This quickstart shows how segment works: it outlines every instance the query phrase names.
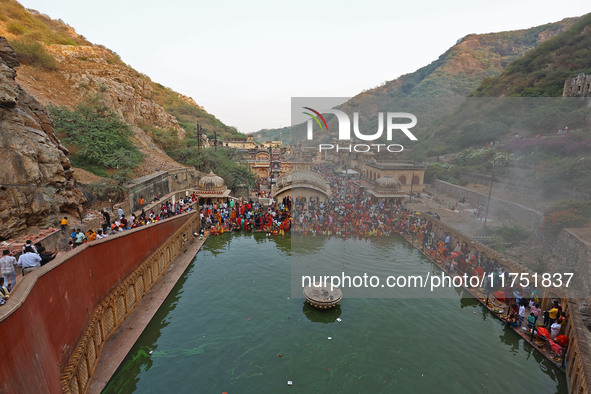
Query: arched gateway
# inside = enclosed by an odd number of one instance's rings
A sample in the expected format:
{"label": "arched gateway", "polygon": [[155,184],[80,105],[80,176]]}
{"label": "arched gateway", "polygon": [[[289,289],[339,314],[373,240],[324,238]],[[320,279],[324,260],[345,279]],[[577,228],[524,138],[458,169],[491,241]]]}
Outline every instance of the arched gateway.
{"label": "arched gateway", "polygon": [[329,183],[324,178],[317,174],[309,171],[301,170],[296,170],[286,173],[278,178],[272,190],[272,196],[275,200],[280,201],[287,196],[291,196],[292,198],[303,197],[307,199],[311,197],[315,197],[322,201],[326,200],[331,194]]}

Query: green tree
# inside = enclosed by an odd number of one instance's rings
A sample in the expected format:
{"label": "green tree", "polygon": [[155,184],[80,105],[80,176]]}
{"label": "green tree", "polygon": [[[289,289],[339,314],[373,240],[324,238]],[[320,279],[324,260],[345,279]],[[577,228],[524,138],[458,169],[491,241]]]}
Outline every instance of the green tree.
{"label": "green tree", "polygon": [[256,183],[254,175],[248,165],[243,163],[243,154],[237,150],[228,148],[221,148],[217,149],[211,148],[204,148],[199,153],[195,152],[191,159],[191,163],[205,172],[212,171],[225,180],[228,188],[235,190],[238,185],[246,185],[252,188]]}
{"label": "green tree", "polygon": [[58,107],[54,106],[49,107],[52,118],[56,125],[56,132],[66,134],[65,143],[72,147],[74,152],[73,161],[104,168],[118,169],[131,168],[137,166],[143,157],[142,153],[137,149],[131,140],[133,133],[129,126],[103,102],[97,97],[89,97],[71,110],[63,106]]}

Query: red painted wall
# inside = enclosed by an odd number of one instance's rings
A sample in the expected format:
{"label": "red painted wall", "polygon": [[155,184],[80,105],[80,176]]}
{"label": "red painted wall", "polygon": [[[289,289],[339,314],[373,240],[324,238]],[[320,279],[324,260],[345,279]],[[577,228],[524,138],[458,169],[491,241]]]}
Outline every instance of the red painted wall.
{"label": "red painted wall", "polygon": [[[94,309],[106,295],[139,266],[142,261],[164,242],[193,215],[189,213],[163,222],[127,232],[117,236],[85,245],[75,250],[75,254],[62,263],[58,260],[49,264],[55,266],[51,270],[40,276],[21,306],[0,323],[0,351],[2,355],[0,369],[0,392],[13,393],[61,393],[60,378],[61,370],[68,361]],[[22,282],[15,291],[24,290]],[[14,298],[8,302],[17,302]]]}

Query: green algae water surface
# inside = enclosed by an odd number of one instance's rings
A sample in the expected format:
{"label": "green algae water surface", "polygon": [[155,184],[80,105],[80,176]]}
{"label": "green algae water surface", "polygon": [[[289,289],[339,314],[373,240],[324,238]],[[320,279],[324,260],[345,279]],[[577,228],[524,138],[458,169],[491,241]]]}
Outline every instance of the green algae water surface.
{"label": "green algae water surface", "polygon": [[[462,292],[451,288],[446,298],[413,298],[412,290],[408,288],[408,298],[348,298],[345,290],[341,307],[330,311],[318,311],[304,304],[303,298],[290,298],[290,269],[291,237],[270,238],[260,233],[210,237],[133,347],[105,389],[105,393],[332,393],[519,393],[526,392],[545,393],[568,392],[565,375],[483,308],[476,300],[462,297]],[[346,259],[347,249],[364,252],[370,258],[383,259],[387,271],[388,255],[397,266],[397,272],[422,274],[427,270],[437,271],[425,257],[401,239],[393,237],[369,240],[311,239],[309,257],[313,262],[315,250],[335,250]]]}

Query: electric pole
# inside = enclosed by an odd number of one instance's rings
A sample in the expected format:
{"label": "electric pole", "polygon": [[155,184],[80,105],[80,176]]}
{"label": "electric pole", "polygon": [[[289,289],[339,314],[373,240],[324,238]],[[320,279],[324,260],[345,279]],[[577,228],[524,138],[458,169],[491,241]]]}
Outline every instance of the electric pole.
{"label": "electric pole", "polygon": [[412,163],[413,169],[412,167],[411,184],[410,192],[409,205],[412,201],[413,187],[414,182],[414,176],[415,164],[414,162]]}
{"label": "electric pole", "polygon": [[493,158],[492,165],[491,180],[490,185],[487,204],[485,214],[484,226],[484,230],[486,230],[486,225],[488,217],[488,214],[490,203],[494,178],[494,175],[495,163]]}
{"label": "electric pole", "polygon": [[201,149],[201,127],[200,123],[197,123],[196,129],[197,131],[197,146],[198,166],[198,170],[201,171],[201,157],[200,153]]}

